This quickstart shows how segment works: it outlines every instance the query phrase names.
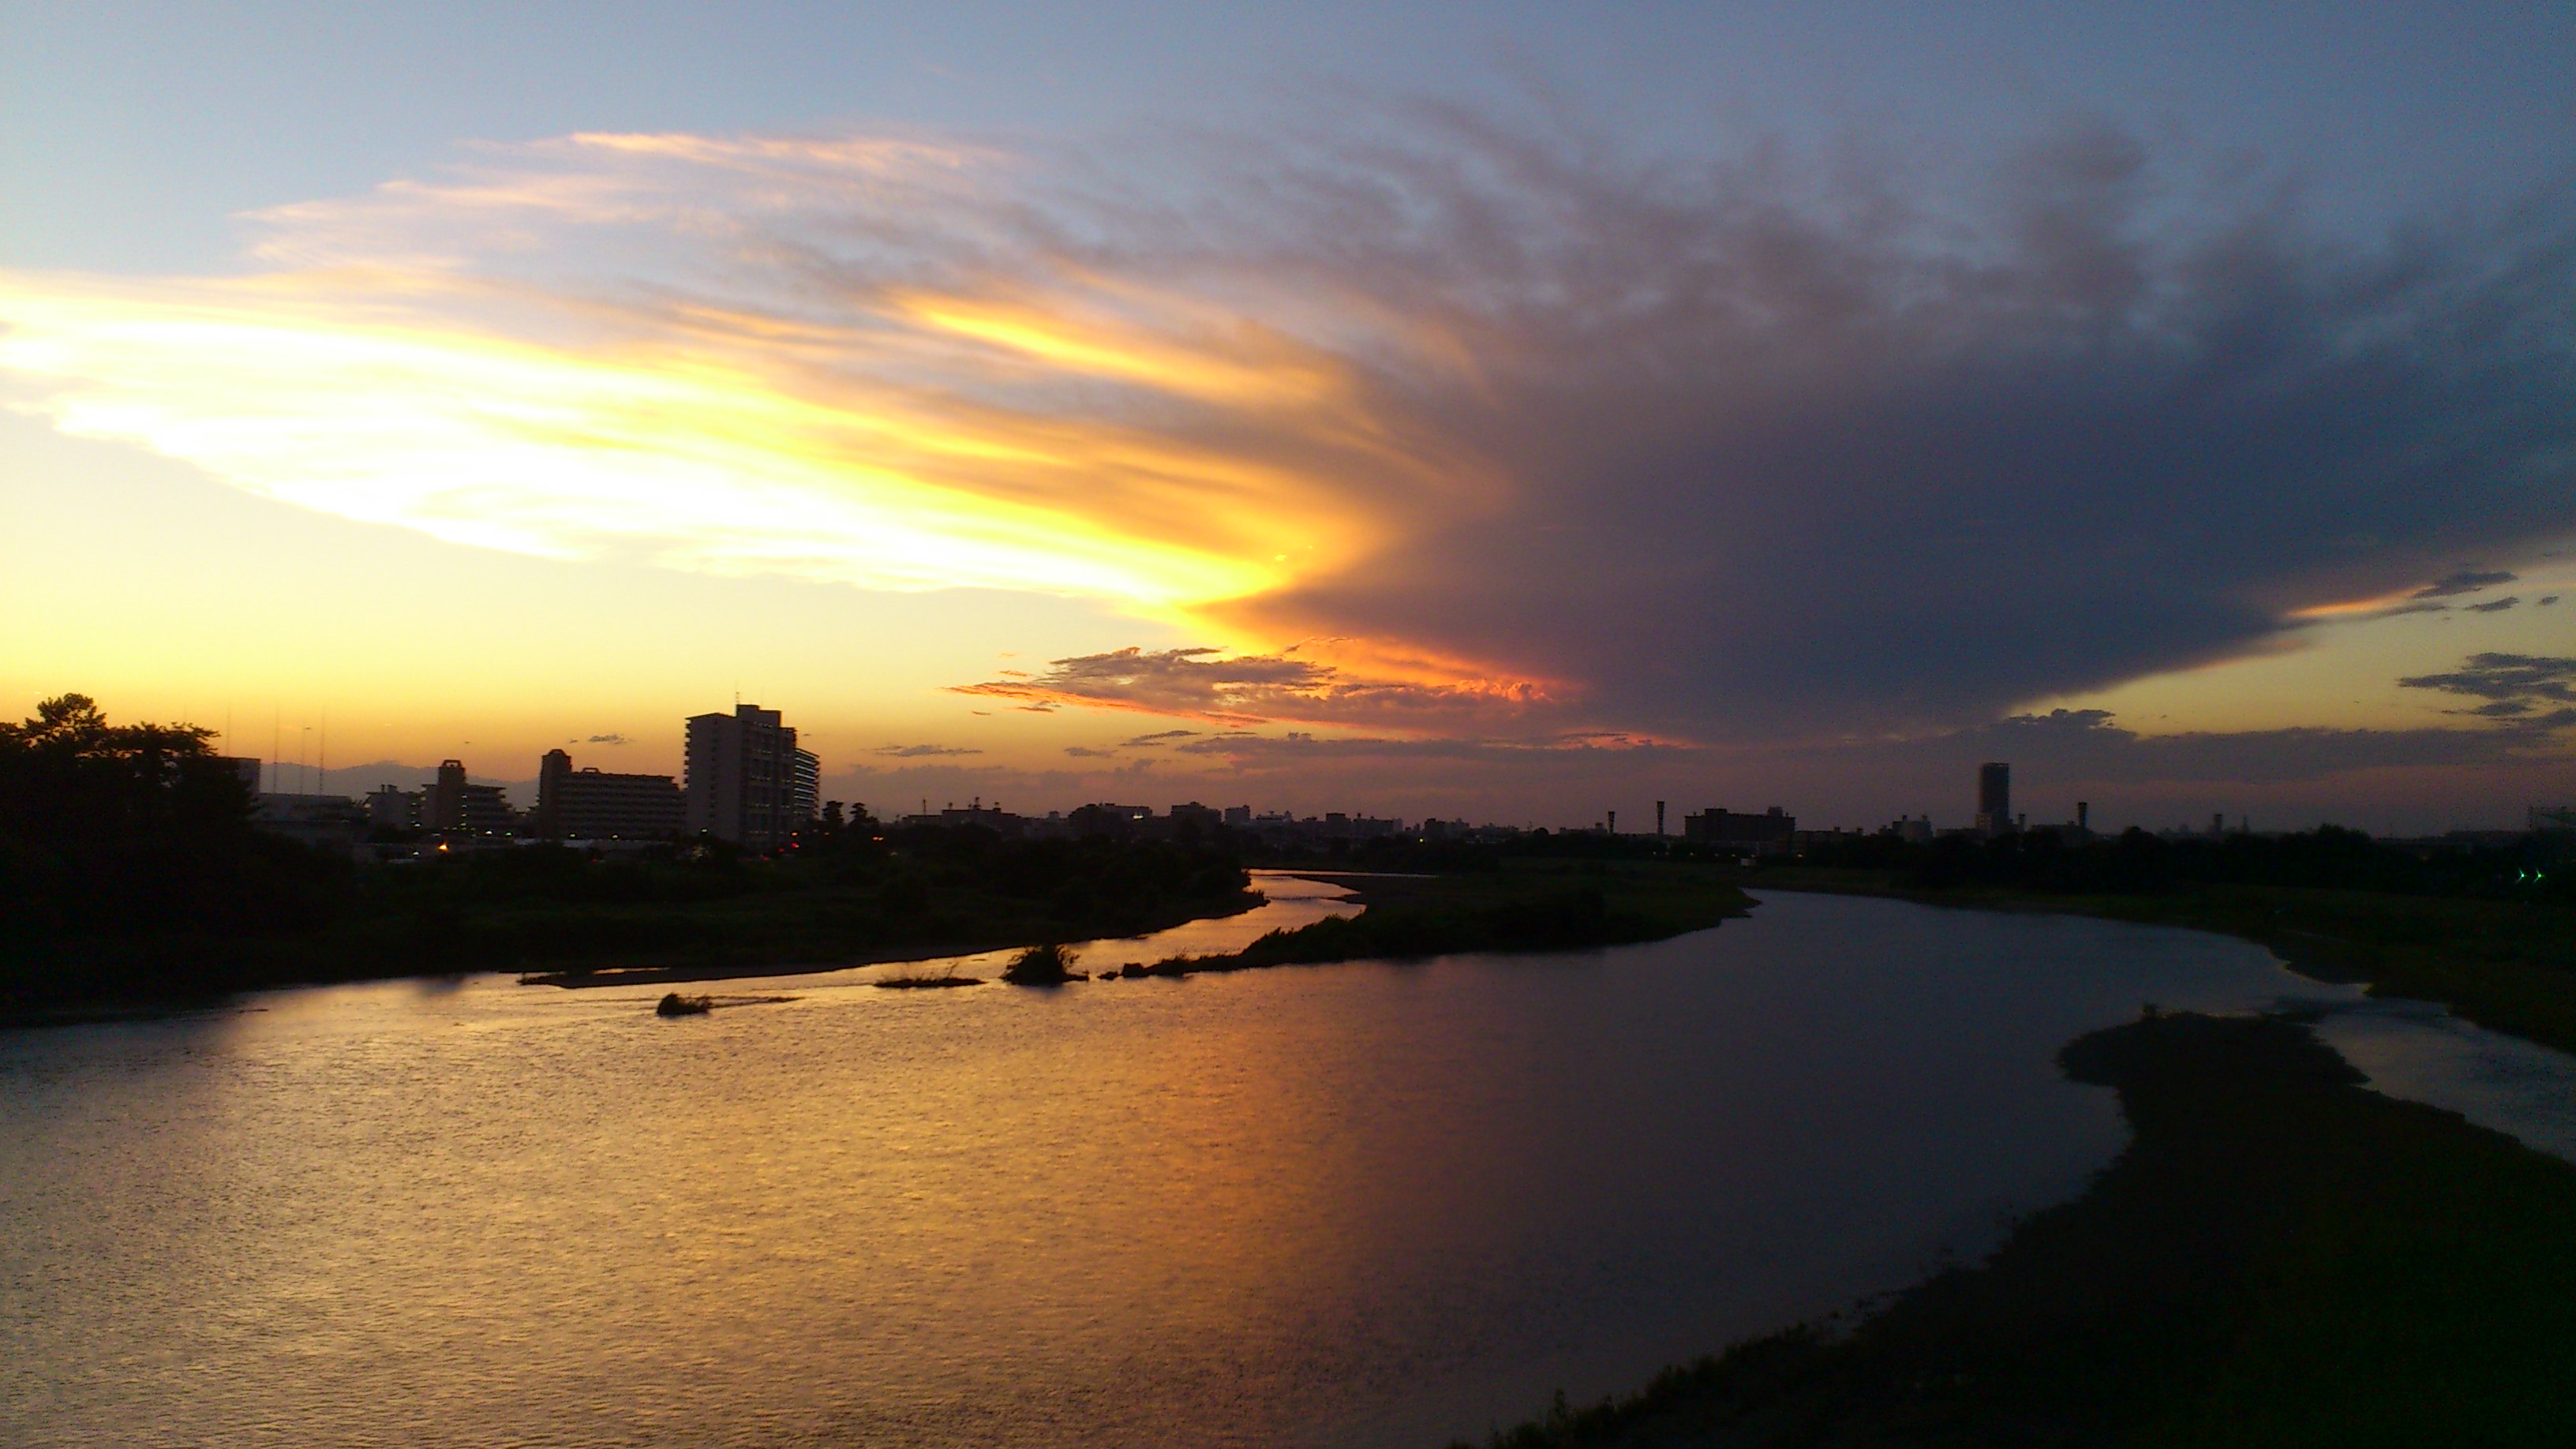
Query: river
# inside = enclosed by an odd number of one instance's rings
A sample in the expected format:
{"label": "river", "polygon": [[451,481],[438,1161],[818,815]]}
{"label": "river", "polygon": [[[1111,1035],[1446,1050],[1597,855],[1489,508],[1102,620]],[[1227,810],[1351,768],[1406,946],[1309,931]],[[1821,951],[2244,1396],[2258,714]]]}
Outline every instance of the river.
{"label": "river", "polygon": [[[1938,911],[1889,901],[1772,894],[1749,919],[1663,943],[1563,955],[1370,963],[1025,989],[873,990],[878,969],[709,987],[797,999],[662,1021],[647,990],[554,991],[490,977],[295,990],[188,1017],[0,1033],[0,1441],[25,1445],[1437,1445],[1534,1412],[1560,1386],[1579,1398],[1636,1386],[1660,1364],[1891,1288],[1992,1243],[2010,1214],[2069,1197],[2125,1140],[2111,1093],[2062,1081],[2052,1055],[2067,1039],[2140,1010],[2325,1004],[2363,1067],[2512,1116],[2567,1097],[2564,1056],[2516,1057],[2486,1086],[2425,1038],[2494,1043],[2435,1014],[2357,1008],[2355,993],[2290,976],[2258,946],[2215,936],[2062,917]],[[1329,887],[1270,877],[1270,907],[1088,952],[1092,965],[1220,949],[1336,909]]]}

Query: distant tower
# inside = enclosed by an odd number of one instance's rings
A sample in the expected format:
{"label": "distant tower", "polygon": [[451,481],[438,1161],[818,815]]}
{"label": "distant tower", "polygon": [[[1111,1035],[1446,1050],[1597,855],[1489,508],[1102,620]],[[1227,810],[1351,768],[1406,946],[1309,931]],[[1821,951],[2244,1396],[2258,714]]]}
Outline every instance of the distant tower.
{"label": "distant tower", "polygon": [[2076,823],[2079,832],[2089,833],[2089,802],[2079,801],[2077,805]]}
{"label": "distant tower", "polygon": [[568,752],[558,748],[547,752],[541,757],[538,781],[538,800],[533,833],[541,839],[563,839],[562,818],[564,782],[573,772]]}
{"label": "distant tower", "polygon": [[1607,813],[1608,833],[1616,835],[1616,813],[1613,809]]}
{"label": "distant tower", "polygon": [[1658,800],[1655,805],[1656,817],[1656,825],[1655,834],[1660,839],[1666,835],[1666,801]]}
{"label": "distant tower", "polygon": [[425,826],[433,830],[446,831],[463,829],[467,826],[465,805],[467,770],[460,760],[449,759],[442,762],[428,791],[423,812]]}
{"label": "distant tower", "polygon": [[2010,805],[2010,765],[2003,762],[1986,762],[1979,768],[1976,825],[1980,833],[1991,836],[2009,833],[2013,829]]}

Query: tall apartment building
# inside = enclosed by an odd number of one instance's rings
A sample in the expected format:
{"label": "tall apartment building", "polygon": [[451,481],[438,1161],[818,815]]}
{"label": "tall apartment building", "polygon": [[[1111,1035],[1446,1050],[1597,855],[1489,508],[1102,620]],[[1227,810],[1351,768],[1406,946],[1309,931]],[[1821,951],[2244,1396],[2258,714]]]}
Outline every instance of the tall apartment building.
{"label": "tall apartment building", "polygon": [[1991,836],[2011,833],[2015,827],[2010,808],[2010,767],[2008,763],[1988,762],[1980,766],[1978,778],[1978,802],[1975,824],[1981,834]]}
{"label": "tall apartment building", "polygon": [[441,762],[434,783],[423,792],[420,824],[433,831],[463,831],[481,835],[512,835],[517,823],[517,812],[509,805],[503,787],[469,783],[462,762],[452,759]]}
{"label": "tall apartment building", "polygon": [[789,800],[789,830],[792,831],[820,818],[820,777],[819,758],[814,754],[800,748],[792,751]]}
{"label": "tall apartment building", "polygon": [[542,756],[538,780],[539,799],[533,819],[534,833],[546,839],[664,839],[681,833],[684,822],[682,793],[678,782],[669,776],[601,772],[595,768],[575,769],[567,752],[557,748]]}
{"label": "tall apartment building", "polygon": [[800,785],[796,730],[783,724],[780,712],[739,704],[730,715],[713,712],[686,720],[684,798],[684,828],[691,833],[703,832],[763,854],[777,850],[805,819],[798,796],[810,801],[811,789]]}

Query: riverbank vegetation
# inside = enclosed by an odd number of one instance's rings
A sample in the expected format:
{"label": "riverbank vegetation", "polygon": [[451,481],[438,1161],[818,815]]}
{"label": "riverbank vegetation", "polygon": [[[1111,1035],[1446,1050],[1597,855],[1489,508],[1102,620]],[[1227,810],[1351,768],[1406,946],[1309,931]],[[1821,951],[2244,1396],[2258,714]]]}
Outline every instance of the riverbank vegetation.
{"label": "riverbank vegetation", "polygon": [[2330,827],[2296,835],[2168,843],[2138,832],[2086,847],[2066,846],[2051,831],[1987,842],[1952,840],[1921,847],[1874,841],[1816,854],[1796,865],[1763,866],[1744,877],[1754,887],[1892,896],[1926,903],[1990,909],[2037,909],[2234,934],[2267,945],[2299,970],[2324,979],[2367,982],[2373,993],[2442,1002],[2472,1021],[2565,1050],[2576,1050],[2576,901],[2565,885],[2576,873],[2541,844],[2418,854]]}
{"label": "riverbank vegetation", "polygon": [[[701,899],[540,898],[525,909],[486,912],[480,927],[497,951],[517,950],[521,932],[537,929],[552,969],[530,978],[540,984],[583,986],[710,979],[979,952],[1040,942],[1141,935],[1194,919],[1236,913],[1260,903],[1239,863],[1219,846],[1101,839],[1006,841],[979,827],[937,828],[872,834],[862,826],[785,859],[753,861],[721,852],[642,869],[647,879],[688,888],[713,875],[727,888]],[[616,881],[635,867],[581,863],[571,873],[578,881]],[[522,849],[504,859],[566,853]]]}
{"label": "riverbank vegetation", "polygon": [[981,978],[957,974],[954,963],[948,963],[934,970],[924,967],[898,970],[879,977],[869,984],[881,989],[900,990],[962,988],[985,984]]}
{"label": "riverbank vegetation", "polygon": [[213,753],[209,731],[182,725],[111,725],[92,702],[76,694],[45,702],[34,720],[0,727],[0,1020],[32,1020],[306,982],[490,970],[534,971],[564,985],[675,982],[981,951],[1038,941],[1133,935],[1258,904],[1240,863],[1220,845],[1099,839],[1006,842],[984,829],[886,830],[864,816],[801,836],[792,855],[755,860],[717,841],[677,845],[662,859],[608,861],[555,845],[505,844],[372,869],[252,828],[250,784]]}
{"label": "riverbank vegetation", "polygon": [[1709,866],[1642,861],[1579,861],[1530,857],[1489,857],[1480,868],[1451,873],[1386,876],[1309,873],[1349,888],[1367,908],[1361,915],[1328,918],[1294,930],[1270,932],[1235,954],[1174,959],[1124,969],[1127,976],[1180,976],[1201,972],[1364,959],[1416,959],[1441,954],[1562,950],[1656,940],[1704,928],[1748,912],[1751,902],[1737,887]]}
{"label": "riverbank vegetation", "polygon": [[2576,1443],[2576,1396],[2565,1391],[2576,1328],[2576,1168],[2433,1108],[2378,1096],[2300,1024],[2279,1018],[2154,1017],[2077,1040],[2060,1059],[2072,1078],[2116,1088],[2135,1140],[2078,1201],[2027,1218],[1986,1264],[1943,1272],[1846,1332],[1806,1325],[1670,1371],[1628,1400],[1554,1411],[1491,1439],[1504,1449],[1571,1446],[1976,1445],[2408,1446]]}

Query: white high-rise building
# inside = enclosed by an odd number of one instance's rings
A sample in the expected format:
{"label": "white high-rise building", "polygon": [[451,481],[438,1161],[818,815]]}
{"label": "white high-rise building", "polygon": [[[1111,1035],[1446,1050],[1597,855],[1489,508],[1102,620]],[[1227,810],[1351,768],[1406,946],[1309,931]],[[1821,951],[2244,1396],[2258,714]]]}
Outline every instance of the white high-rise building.
{"label": "white high-rise building", "polygon": [[685,828],[692,834],[703,832],[763,855],[779,849],[805,817],[799,814],[796,730],[783,724],[780,712],[737,704],[732,714],[709,713],[687,719],[684,790]]}

